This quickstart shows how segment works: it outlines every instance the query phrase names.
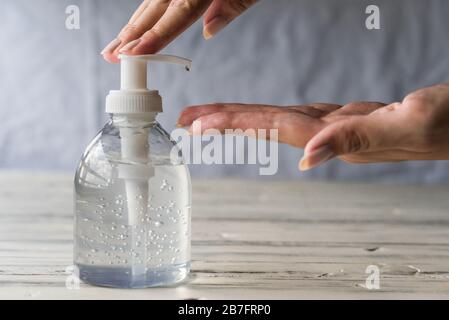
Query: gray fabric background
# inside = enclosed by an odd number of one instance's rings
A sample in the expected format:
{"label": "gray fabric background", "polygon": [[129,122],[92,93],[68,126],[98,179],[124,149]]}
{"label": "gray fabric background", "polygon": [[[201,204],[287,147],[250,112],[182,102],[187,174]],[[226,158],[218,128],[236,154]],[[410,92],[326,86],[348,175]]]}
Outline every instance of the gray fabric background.
{"label": "gray fabric background", "polygon": [[[150,82],[163,93],[165,113],[159,118],[167,130],[173,129],[178,114],[184,105],[221,101],[252,102],[284,105],[317,101],[343,103],[355,100],[374,100],[387,102],[400,99],[407,93],[418,88],[449,80],[449,0],[327,0],[265,1],[260,2],[212,40],[206,42],[201,35],[201,23],[197,23],[163,52],[192,58],[194,65],[192,72],[187,73],[175,67],[153,66]],[[2,119],[0,130],[0,169],[48,169],[73,171],[84,148],[106,120],[104,113],[104,99],[109,89],[118,88],[118,68],[103,61],[99,52],[118,32],[140,1],[134,0],[3,0],[0,15],[0,37],[3,47],[0,51],[0,112]],[[356,166],[334,161],[317,170],[306,173],[297,172],[297,163],[303,151],[286,146],[281,146],[278,178],[350,180],[396,182],[447,183],[449,175],[449,162],[413,162],[394,164]],[[210,177],[228,176],[257,177],[258,168],[253,166],[191,166],[193,176]],[[381,31],[369,31],[364,28],[365,9],[368,4],[378,4],[381,10]],[[65,7],[72,3],[81,8],[81,30],[71,31],[65,28]]]}

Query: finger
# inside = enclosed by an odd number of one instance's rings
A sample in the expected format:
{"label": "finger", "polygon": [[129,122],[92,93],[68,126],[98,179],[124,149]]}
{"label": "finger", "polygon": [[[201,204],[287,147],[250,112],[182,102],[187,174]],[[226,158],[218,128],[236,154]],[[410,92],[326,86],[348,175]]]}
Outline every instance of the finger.
{"label": "finger", "polygon": [[177,123],[178,127],[188,126],[197,118],[201,116],[221,111],[226,112],[253,112],[257,111],[270,112],[298,112],[313,118],[318,118],[342,106],[327,104],[316,104],[296,106],[285,106],[287,107],[280,106],[257,104],[221,103],[217,104],[212,104],[192,106],[185,108],[181,113]]}
{"label": "finger", "polygon": [[147,8],[150,2],[152,2],[152,0],[144,0],[138,8],[131,17],[128,23],[129,24],[133,25],[136,21]]}
{"label": "finger", "polygon": [[169,6],[169,1],[165,0],[145,0],[133,15],[128,23],[121,31],[115,41],[114,45],[109,45],[104,49],[102,53],[105,59],[111,62],[118,62],[118,55],[121,49],[122,49],[126,46],[130,47],[130,43],[132,45],[133,41],[141,37],[147,30],[151,29],[154,25],[162,16]]}
{"label": "finger", "polygon": [[411,150],[401,149],[390,149],[386,150],[370,152],[363,152],[352,154],[345,155],[340,158],[345,161],[351,163],[363,163],[386,162],[393,162],[409,160],[425,160],[444,159],[444,151],[430,152],[419,152]]}
{"label": "finger", "polygon": [[240,15],[258,0],[214,0],[211,4],[207,10],[204,15],[203,24],[203,35],[205,39],[209,39],[216,34],[226,26],[233,20]]}
{"label": "finger", "polygon": [[[101,52],[101,53],[108,62],[114,63],[118,62],[118,58],[112,53],[122,44],[122,41],[119,36],[118,37],[112,40]],[[119,35],[124,32],[128,28],[132,26],[134,26],[134,24],[137,19],[144,11],[147,7],[149,3],[152,0],[145,0],[140,4],[138,8],[131,17],[128,23],[122,30]]]}
{"label": "finger", "polygon": [[354,116],[331,124],[326,127],[309,141],[306,146],[304,156],[300,162],[300,170],[307,170],[317,166],[339,155],[344,155],[390,149],[394,149],[401,145],[402,141],[407,139],[407,123],[406,119],[401,119],[401,114],[374,114],[365,116]]}
{"label": "finger", "polygon": [[376,102],[353,102],[348,104],[347,104],[337,110],[333,111],[331,115],[332,117],[336,116],[359,115],[366,115],[372,113],[372,112],[384,107],[385,105],[384,103]]}
{"label": "finger", "polygon": [[286,143],[298,147],[304,147],[307,141],[323,127],[321,120],[308,117],[301,114],[288,112],[261,112],[218,112],[202,116],[193,122],[189,130],[192,134],[196,135],[204,133],[207,129],[215,129],[222,133],[227,133],[226,130],[234,130],[239,129],[243,131],[243,134],[260,138],[264,138],[264,133],[269,137],[269,131],[258,131],[262,129],[268,130],[273,129],[277,130],[277,138],[279,142]]}
{"label": "finger", "polygon": [[348,163],[359,164],[380,163],[385,162],[399,162],[405,160],[406,155],[407,153],[403,151],[395,150],[387,150],[379,152],[363,152],[355,154],[350,154],[338,157],[343,161]]}
{"label": "finger", "polygon": [[181,127],[191,125],[194,120],[202,116],[218,112],[276,112],[289,111],[287,107],[283,107],[268,105],[256,105],[250,104],[228,103],[222,103],[218,104],[212,104],[192,106],[186,108],[182,111],[178,120],[177,125]]}
{"label": "finger", "polygon": [[291,110],[297,111],[298,112],[302,112],[302,113],[315,118],[323,117],[334,111],[342,107],[339,105],[331,104],[315,103],[314,103],[309,105],[291,106],[287,107]]}
{"label": "finger", "polygon": [[[343,107],[342,106],[337,104],[325,103],[311,103],[306,105],[305,106],[309,107],[311,107],[317,110],[320,110],[324,112],[329,113],[339,109]],[[304,105],[300,105],[298,106],[291,106],[289,107],[295,109],[298,108],[303,108]]]}
{"label": "finger", "polygon": [[157,52],[163,48],[192,24],[202,15],[211,2],[213,0],[172,0],[167,9],[159,20],[154,25],[151,29],[147,31],[138,39],[128,44],[128,47],[123,47],[120,52],[123,53],[136,55],[139,54],[148,54]]}

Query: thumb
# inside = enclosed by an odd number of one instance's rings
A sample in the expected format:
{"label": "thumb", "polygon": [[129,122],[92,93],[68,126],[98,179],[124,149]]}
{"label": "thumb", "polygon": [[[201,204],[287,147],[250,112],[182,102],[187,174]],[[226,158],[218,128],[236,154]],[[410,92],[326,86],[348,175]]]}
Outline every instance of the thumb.
{"label": "thumb", "polygon": [[320,165],[338,156],[363,152],[368,152],[377,151],[390,148],[396,146],[400,143],[402,131],[400,127],[401,122],[394,116],[390,113],[373,113],[373,114],[361,116],[352,116],[349,118],[335,122],[326,127],[314,136],[307,144],[304,151],[304,155],[299,164],[299,168],[303,171],[311,169]]}
{"label": "thumb", "polygon": [[214,0],[206,11],[204,15],[203,26],[203,35],[206,40],[211,38],[226,26],[233,20],[256,2],[258,0]]}

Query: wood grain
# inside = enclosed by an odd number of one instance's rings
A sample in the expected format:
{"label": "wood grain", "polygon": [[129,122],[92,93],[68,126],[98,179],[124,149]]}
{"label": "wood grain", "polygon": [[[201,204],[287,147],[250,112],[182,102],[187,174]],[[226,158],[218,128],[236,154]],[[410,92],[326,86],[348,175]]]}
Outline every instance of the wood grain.
{"label": "wood grain", "polygon": [[[0,299],[232,299],[236,298],[251,299],[309,299],[314,298],[335,299],[449,298],[449,189],[445,187],[404,187],[377,185],[316,183],[304,182],[219,180],[193,181],[192,274],[188,281],[178,287],[137,290],[105,289],[82,284],[79,290],[66,289],[66,268],[72,264],[72,177],[64,174],[44,173],[2,172],[0,176]],[[373,263],[381,269],[380,290],[368,290],[364,286],[367,275],[364,270]]]}

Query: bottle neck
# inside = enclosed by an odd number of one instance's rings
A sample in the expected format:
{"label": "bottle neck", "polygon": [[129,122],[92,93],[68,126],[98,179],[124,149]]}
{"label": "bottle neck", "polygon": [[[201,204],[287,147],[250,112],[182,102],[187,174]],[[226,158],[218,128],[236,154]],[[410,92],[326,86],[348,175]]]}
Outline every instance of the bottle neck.
{"label": "bottle neck", "polygon": [[148,112],[144,113],[134,113],[132,114],[114,113],[111,114],[111,120],[113,124],[117,126],[138,127],[147,126],[156,123],[156,117],[158,113],[154,112]]}

